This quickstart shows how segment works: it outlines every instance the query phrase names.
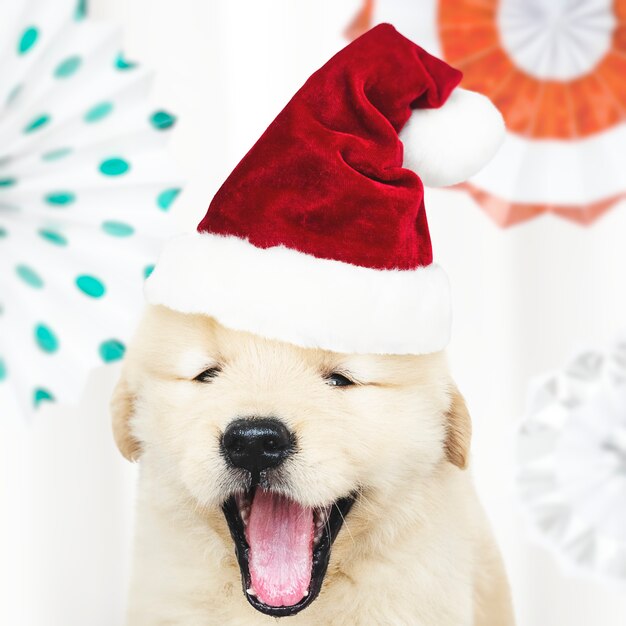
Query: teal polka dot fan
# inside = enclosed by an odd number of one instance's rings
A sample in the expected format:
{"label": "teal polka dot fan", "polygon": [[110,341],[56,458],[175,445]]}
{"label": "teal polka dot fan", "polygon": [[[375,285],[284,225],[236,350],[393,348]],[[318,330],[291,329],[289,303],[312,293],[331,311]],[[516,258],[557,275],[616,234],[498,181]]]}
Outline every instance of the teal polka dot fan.
{"label": "teal polka dot fan", "polygon": [[175,122],[173,115],[149,105],[150,74],[121,55],[121,31],[112,25],[86,19],[85,0],[13,0],[4,4],[0,30],[0,417],[9,409],[30,411],[52,401],[75,402],[91,367],[119,360],[142,305],[142,283],[149,274],[169,224],[167,212],[179,192],[177,177],[165,147],[166,135]]}

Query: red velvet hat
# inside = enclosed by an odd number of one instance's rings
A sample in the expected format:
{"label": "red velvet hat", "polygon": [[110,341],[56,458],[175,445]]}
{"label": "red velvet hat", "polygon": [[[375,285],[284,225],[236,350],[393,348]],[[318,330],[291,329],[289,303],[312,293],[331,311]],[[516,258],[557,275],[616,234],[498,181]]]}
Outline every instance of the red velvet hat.
{"label": "red velvet hat", "polygon": [[423,183],[437,186],[458,183],[476,172],[494,155],[505,133],[501,116],[485,97],[457,88],[462,74],[412,43],[389,25],[379,25],[346,47],[309,78],[222,185],[195,233],[170,241],[146,285],[147,301],[184,312],[210,314],[226,326],[307,347],[316,347],[342,352],[377,353],[428,353],[446,346],[450,328],[450,296],[446,274],[434,264],[423,196]]}

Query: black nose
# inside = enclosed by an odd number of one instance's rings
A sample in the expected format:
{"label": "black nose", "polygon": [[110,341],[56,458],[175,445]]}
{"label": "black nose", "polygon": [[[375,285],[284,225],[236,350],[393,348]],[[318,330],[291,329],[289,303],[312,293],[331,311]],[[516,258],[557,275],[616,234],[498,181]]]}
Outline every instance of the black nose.
{"label": "black nose", "polygon": [[294,447],[294,438],[292,434],[282,422],[273,418],[239,418],[230,423],[224,432],[222,439],[222,448],[226,456],[233,466],[247,470],[254,475],[264,470],[276,467],[282,463],[292,452]]}

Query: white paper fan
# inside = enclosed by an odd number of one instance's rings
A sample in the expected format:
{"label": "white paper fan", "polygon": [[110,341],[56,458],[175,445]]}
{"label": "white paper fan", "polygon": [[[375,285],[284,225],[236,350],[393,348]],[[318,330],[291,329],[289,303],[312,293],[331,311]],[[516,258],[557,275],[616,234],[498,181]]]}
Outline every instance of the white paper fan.
{"label": "white paper fan", "polygon": [[528,403],[527,413],[519,432],[518,445],[519,474],[518,479],[519,493],[528,516],[542,541],[554,551],[564,563],[597,575],[626,583],[626,342],[618,343],[609,351],[588,351],[577,356],[564,370],[549,376],[535,384]]}
{"label": "white paper fan", "polygon": [[180,189],[177,173],[165,149],[166,131],[174,125],[173,115],[149,107],[150,74],[123,59],[120,28],[85,19],[85,2],[73,0],[13,0],[3,6],[0,39],[0,414],[16,400],[26,409],[51,400],[76,401],[90,367],[120,359],[142,303],[142,287],[170,224],[167,212]]}

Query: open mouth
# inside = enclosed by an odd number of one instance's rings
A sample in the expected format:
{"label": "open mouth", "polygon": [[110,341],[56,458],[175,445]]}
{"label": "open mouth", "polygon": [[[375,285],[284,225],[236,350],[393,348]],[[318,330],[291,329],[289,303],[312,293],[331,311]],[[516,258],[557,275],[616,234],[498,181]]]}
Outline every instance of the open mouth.
{"label": "open mouth", "polygon": [[253,607],[264,614],[277,617],[294,615],[312,603],[320,592],[329,562],[331,547],[354,501],[354,496],[345,497],[326,507],[320,508],[306,507],[278,493],[256,487],[248,491],[233,495],[223,504],[223,510],[235,547],[235,551],[241,572],[244,594]]}

